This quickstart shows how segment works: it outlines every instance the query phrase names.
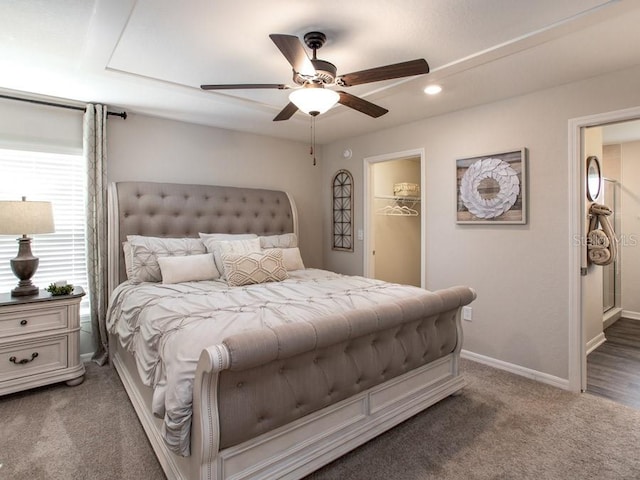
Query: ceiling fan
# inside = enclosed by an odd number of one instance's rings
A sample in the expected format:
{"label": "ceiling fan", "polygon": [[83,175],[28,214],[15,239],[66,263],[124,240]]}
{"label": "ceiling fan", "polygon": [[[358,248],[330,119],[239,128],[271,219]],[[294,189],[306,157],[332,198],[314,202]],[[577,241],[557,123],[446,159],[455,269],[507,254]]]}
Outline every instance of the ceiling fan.
{"label": "ceiling fan", "polygon": [[345,87],[429,73],[429,66],[425,59],[419,59],[378,67],[337,76],[337,67],[329,62],[317,58],[317,50],[323,46],[326,41],[326,34],[314,31],[304,35],[304,44],[313,51],[313,57],[309,58],[301,41],[295,35],[271,34],[270,38],[292,66],[294,87],[284,84],[209,84],[201,85],[202,90],[255,89],[295,89],[289,96],[290,101],[273,120],[278,121],[289,119],[298,109],[312,116],[316,116],[329,110],[336,102],[375,118],[384,115],[389,110],[343,91],[324,88],[334,86]]}

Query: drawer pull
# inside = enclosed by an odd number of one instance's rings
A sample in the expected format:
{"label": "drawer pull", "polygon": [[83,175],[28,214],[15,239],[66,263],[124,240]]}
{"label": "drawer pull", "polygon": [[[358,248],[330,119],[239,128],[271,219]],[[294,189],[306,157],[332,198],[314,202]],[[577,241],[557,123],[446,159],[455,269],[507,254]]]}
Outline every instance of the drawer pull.
{"label": "drawer pull", "polygon": [[18,361],[15,356],[9,357],[9,361],[17,365],[23,365],[28,363],[32,361],[36,358],[38,357],[38,352],[33,352],[30,359],[22,359]]}
{"label": "drawer pull", "polygon": [[24,319],[20,321],[20,325],[22,326],[26,326],[28,322],[26,319]]}

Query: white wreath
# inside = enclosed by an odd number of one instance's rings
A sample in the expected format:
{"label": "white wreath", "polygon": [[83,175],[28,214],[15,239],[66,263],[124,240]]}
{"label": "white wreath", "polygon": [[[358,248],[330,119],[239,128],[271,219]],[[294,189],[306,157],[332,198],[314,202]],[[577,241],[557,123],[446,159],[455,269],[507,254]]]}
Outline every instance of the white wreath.
{"label": "white wreath", "polygon": [[[495,218],[507,211],[514,205],[520,192],[520,183],[516,171],[507,163],[497,158],[488,158],[476,161],[468,168],[461,180],[461,198],[463,203],[472,214],[479,218]],[[482,198],[478,190],[481,181],[489,177],[499,184],[499,190],[495,197],[487,199]]]}

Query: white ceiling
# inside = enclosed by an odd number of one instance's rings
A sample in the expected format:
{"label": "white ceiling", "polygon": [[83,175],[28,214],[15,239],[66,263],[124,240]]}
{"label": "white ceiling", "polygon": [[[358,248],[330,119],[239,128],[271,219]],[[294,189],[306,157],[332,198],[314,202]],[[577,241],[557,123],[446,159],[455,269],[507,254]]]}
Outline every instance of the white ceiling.
{"label": "white ceiling", "polygon": [[[319,144],[553,86],[640,64],[640,2],[636,0],[316,0],[50,0],[3,0],[0,4],[0,88],[81,101],[96,101],[140,113],[291,139],[306,141],[309,135],[309,117],[299,112],[286,122],[271,121],[289,100],[287,90],[243,90],[207,92],[198,89],[201,83],[292,83],[290,66],[268,37],[271,32],[302,36],[310,30],[321,30],[329,39],[317,56],[336,64],[339,74],[425,57],[432,68],[429,75],[352,87],[348,91],[391,110],[377,120],[340,105],[318,118],[316,134]],[[421,92],[429,83],[440,83],[445,90],[434,98]]]}

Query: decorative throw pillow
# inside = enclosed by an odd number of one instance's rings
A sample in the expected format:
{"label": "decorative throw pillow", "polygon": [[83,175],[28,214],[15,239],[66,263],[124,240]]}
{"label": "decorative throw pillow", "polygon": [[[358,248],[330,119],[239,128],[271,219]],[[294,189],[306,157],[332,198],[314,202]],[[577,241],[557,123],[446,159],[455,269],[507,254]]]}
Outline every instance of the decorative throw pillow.
{"label": "decorative throw pillow", "polygon": [[183,282],[219,279],[220,275],[215,265],[213,255],[209,253],[186,256],[181,256],[159,257],[158,262],[161,272],[163,284],[171,284]]}
{"label": "decorative throw pillow", "polygon": [[298,246],[297,234],[293,233],[287,233],[287,234],[264,236],[259,237],[261,246],[263,249],[276,248],[293,248]]}
{"label": "decorative throw pillow", "polygon": [[278,249],[273,249],[262,252],[257,252],[242,254],[227,253],[222,255],[222,261],[225,275],[227,282],[230,286],[241,286],[246,285],[280,281],[287,279],[288,275],[283,262],[282,251]]}
{"label": "decorative throw pillow", "polygon": [[244,239],[229,241],[223,241],[210,239],[203,240],[208,253],[213,253],[216,266],[219,272],[224,276],[223,264],[221,258],[223,254],[230,253],[242,254],[261,251],[260,242],[257,236],[250,239]]}
{"label": "decorative throw pillow", "polygon": [[162,278],[159,264],[157,260],[159,257],[178,256],[185,256],[206,253],[206,249],[200,238],[176,238],[150,237],[134,235],[126,237],[131,246],[131,270],[132,278],[129,279],[134,283],[145,282],[160,282]]}

